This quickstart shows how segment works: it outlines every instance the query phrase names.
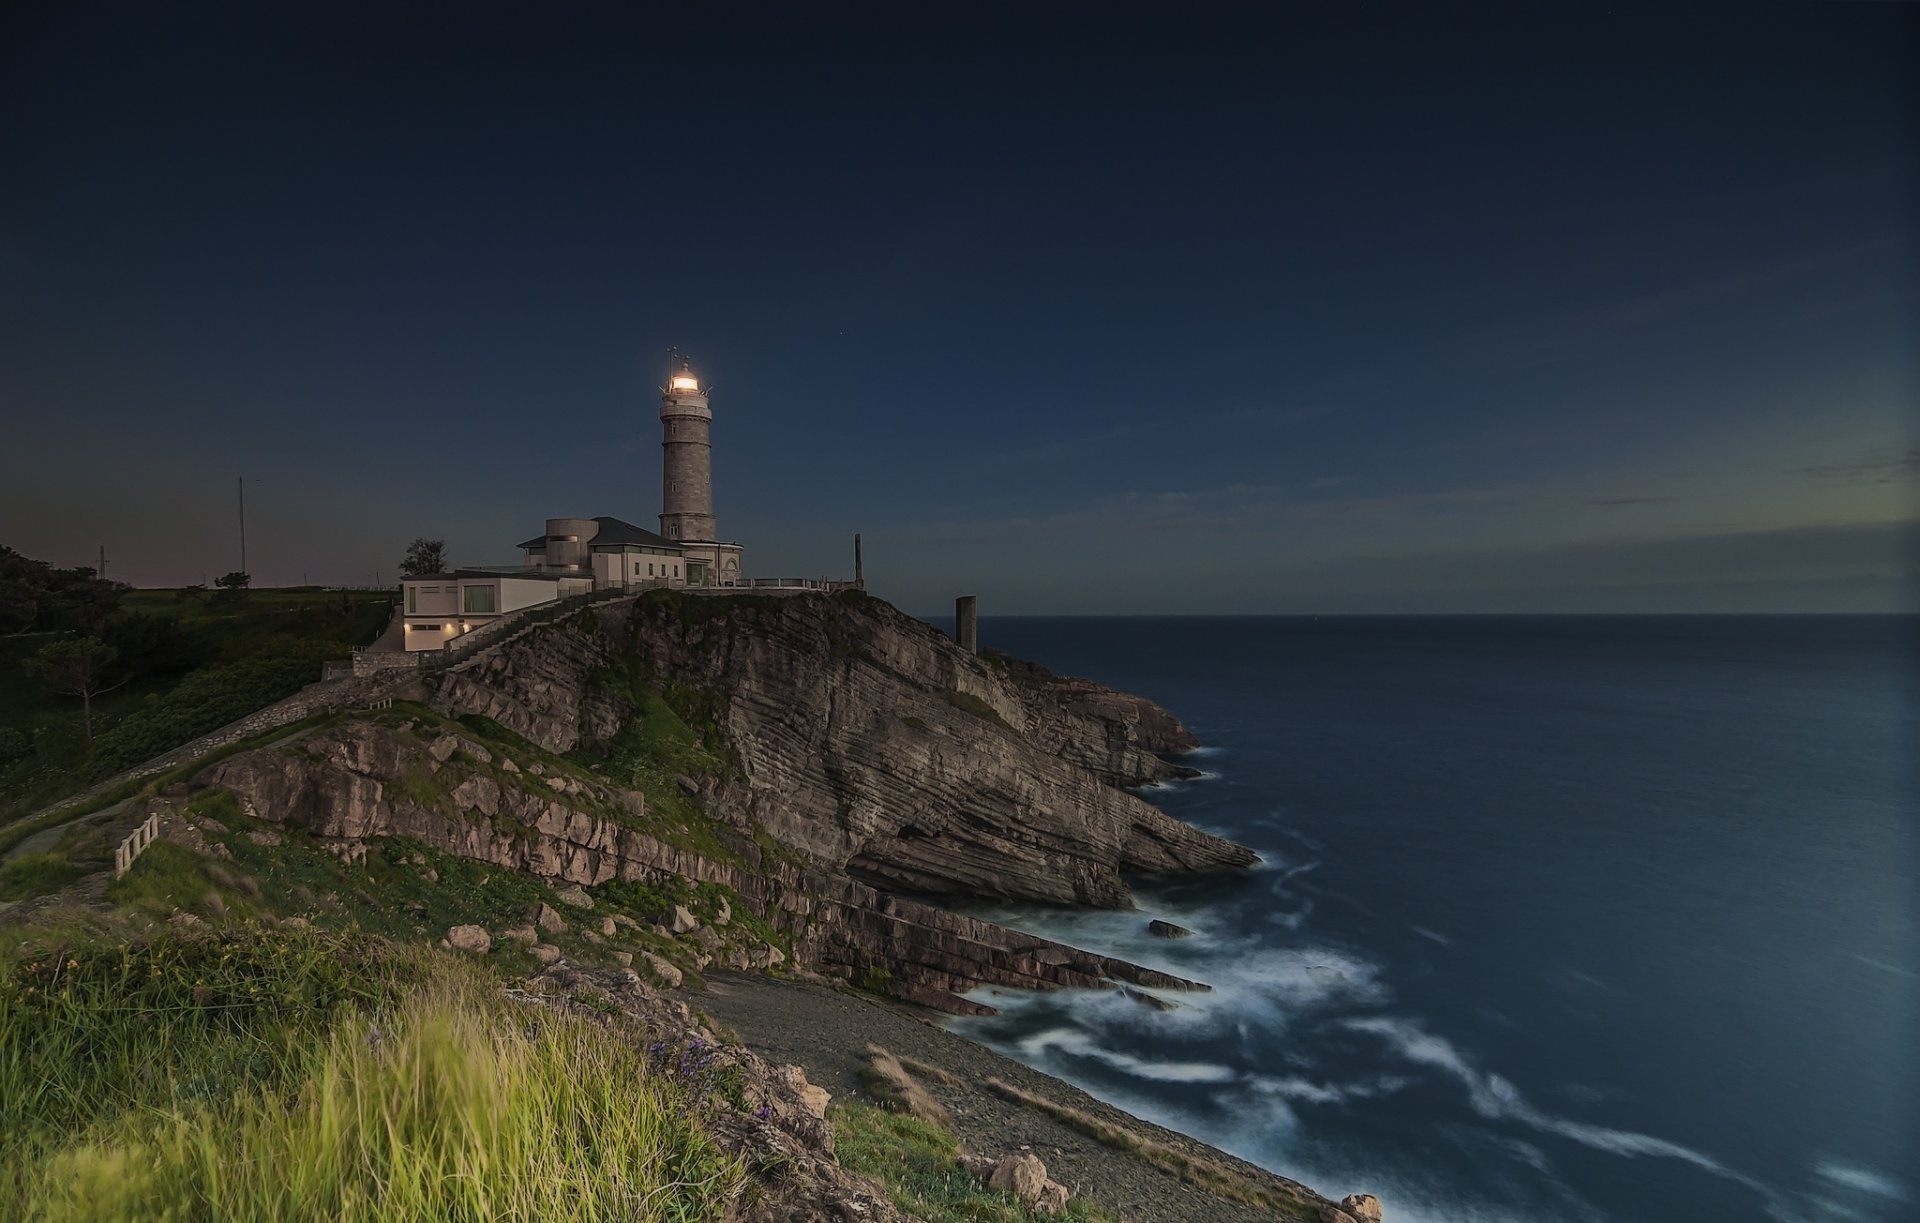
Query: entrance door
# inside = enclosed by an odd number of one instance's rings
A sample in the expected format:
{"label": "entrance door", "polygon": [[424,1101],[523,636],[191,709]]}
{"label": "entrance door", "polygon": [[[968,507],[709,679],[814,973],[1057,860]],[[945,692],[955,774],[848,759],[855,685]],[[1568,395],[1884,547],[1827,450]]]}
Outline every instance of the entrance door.
{"label": "entrance door", "polygon": [[689,585],[704,586],[710,584],[710,576],[709,563],[702,561],[687,561],[687,580]]}

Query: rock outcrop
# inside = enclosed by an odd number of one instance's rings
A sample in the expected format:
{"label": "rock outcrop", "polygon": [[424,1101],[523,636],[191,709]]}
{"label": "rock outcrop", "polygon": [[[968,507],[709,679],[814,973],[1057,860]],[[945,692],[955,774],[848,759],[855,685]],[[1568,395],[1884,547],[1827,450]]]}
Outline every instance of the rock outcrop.
{"label": "rock outcrop", "polygon": [[609,742],[625,721],[624,703],[595,676],[612,664],[634,661],[659,682],[723,697],[717,717],[741,773],[739,784],[702,788],[708,811],[744,829],[761,828],[821,866],[896,891],[1114,907],[1130,899],[1122,872],[1189,872],[1249,866],[1252,852],[1184,825],[1122,788],[1182,772],[1155,754],[1195,745],[1174,716],[1148,701],[1001,658],[968,654],[935,630],[878,600],[851,593],[836,597],[648,597],[579,616],[517,639],[449,673],[435,700],[449,714],[483,714],[558,753]]}
{"label": "rock outcrop", "polygon": [[[1205,987],[944,910],[899,892],[1119,906],[1130,898],[1122,871],[1213,871],[1251,864],[1251,851],[1179,823],[1120,787],[1165,775],[1170,767],[1149,749],[1186,743],[1176,719],[1147,701],[960,650],[939,633],[867,597],[773,598],[653,596],[580,614],[522,635],[446,675],[434,701],[447,716],[483,715],[566,762],[495,736],[484,745],[445,722],[350,721],[213,764],[196,781],[229,789],[257,819],[299,825],[352,861],[373,837],[412,836],[439,850],[544,877],[560,889],[673,876],[725,885],[789,936],[799,965],[846,979],[880,981],[896,997],[964,1013],[986,1009],[955,996],[980,985],[1107,988],[1115,981],[1173,990]],[[707,777],[675,777],[670,799],[706,813],[698,833],[586,766],[631,728],[637,682],[711,712],[703,732],[724,748],[726,764]],[[564,918],[543,903],[528,918],[549,933],[564,928]],[[670,934],[694,930],[691,912],[663,913]],[[782,952],[767,945],[750,962],[774,965]]]}

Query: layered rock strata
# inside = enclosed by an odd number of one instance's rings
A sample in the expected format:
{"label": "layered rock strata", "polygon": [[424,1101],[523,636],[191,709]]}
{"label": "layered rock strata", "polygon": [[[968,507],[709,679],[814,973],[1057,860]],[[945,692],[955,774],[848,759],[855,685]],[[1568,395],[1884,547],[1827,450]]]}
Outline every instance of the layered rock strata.
{"label": "layered rock strata", "polygon": [[635,715],[633,684],[683,695],[710,713],[729,762],[712,775],[677,782],[714,825],[695,838],[663,822],[641,793],[610,784],[576,762],[547,768],[438,725],[349,722],[217,763],[197,780],[233,791],[257,818],[297,824],[346,853],[371,838],[410,835],[441,850],[580,886],[675,875],[730,887],[791,936],[802,964],[848,979],[887,980],[893,994],[951,1010],[976,1009],[955,995],[985,983],[1025,988],[1104,987],[1115,981],[1177,989],[1192,983],[946,911],[902,893],[1121,907],[1130,900],[1123,873],[1225,870],[1253,863],[1251,851],[1180,823],[1121,787],[1172,775],[1174,768],[1155,753],[1193,746],[1177,719],[1150,702],[1008,660],[965,653],[933,629],[865,596],[766,598],[661,594],[594,609],[520,636],[442,676],[432,701],[445,716],[483,715],[548,752],[587,762],[618,738]]}
{"label": "layered rock strata", "polygon": [[653,882],[672,876],[730,887],[792,938],[800,963],[845,979],[869,978],[878,969],[894,995],[955,1013],[979,1013],[987,1009],[955,996],[984,983],[1027,989],[1106,988],[1113,980],[1172,990],[1205,986],[878,891],[856,880],[769,851],[750,837],[719,829],[720,852],[689,850],[635,824],[648,814],[642,796],[571,774],[504,769],[507,758],[464,736],[439,730],[354,721],[220,761],[195,779],[232,792],[254,818],[298,825],[322,844],[352,858],[371,840],[404,835],[446,852],[561,883],[591,887],[613,880]]}
{"label": "layered rock strata", "polygon": [[1131,899],[1122,872],[1188,872],[1244,867],[1256,861],[1251,851],[1183,824],[1122,788],[1182,772],[1154,753],[1193,747],[1193,739],[1171,714],[1151,702],[997,657],[967,654],[938,632],[876,599],[852,595],[810,598],[651,596],[576,617],[477,658],[444,679],[435,702],[449,714],[482,713],[556,752],[610,740],[622,724],[622,704],[595,680],[596,671],[631,657],[662,682],[725,696],[723,728],[745,783],[713,796],[708,812],[741,828],[762,828],[821,867],[904,892],[1117,907]]}

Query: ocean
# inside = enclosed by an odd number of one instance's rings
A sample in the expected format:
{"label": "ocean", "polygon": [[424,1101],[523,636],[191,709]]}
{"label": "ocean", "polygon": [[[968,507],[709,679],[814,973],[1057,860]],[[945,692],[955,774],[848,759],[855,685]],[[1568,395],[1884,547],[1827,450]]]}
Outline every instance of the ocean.
{"label": "ocean", "polygon": [[[1243,876],[1137,880],[1137,910],[1117,913],[983,905],[975,913],[1211,984],[1162,1015],[1116,993],[980,991],[1002,1014],[952,1022],[954,1030],[1134,1112],[1338,1196],[1378,1193],[1391,1223],[1768,1220],[1879,1222],[1920,1218],[1920,951],[1915,618],[1889,617],[986,618],[981,643],[1160,701],[1184,719],[1206,745],[1186,759],[1206,776],[1142,791],[1171,814],[1256,848],[1264,863]],[[1154,916],[1192,929],[1185,941],[1148,936]]]}

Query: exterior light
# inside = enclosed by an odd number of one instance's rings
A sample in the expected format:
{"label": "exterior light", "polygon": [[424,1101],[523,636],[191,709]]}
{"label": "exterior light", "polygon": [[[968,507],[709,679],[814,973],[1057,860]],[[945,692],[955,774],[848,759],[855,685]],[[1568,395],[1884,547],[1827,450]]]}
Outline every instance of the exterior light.
{"label": "exterior light", "polygon": [[689,374],[677,374],[671,377],[671,389],[677,391],[697,391],[698,387],[697,378]]}

